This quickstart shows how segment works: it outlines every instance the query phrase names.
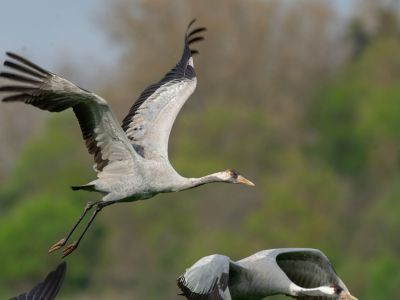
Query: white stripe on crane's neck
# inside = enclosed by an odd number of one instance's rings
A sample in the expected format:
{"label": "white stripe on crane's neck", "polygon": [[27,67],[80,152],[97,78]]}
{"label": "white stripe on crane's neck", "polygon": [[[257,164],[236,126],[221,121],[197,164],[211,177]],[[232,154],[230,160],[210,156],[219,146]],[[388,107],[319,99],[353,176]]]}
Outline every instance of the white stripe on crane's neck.
{"label": "white stripe on crane's neck", "polygon": [[323,286],[318,288],[316,288],[322,291],[324,293],[330,295],[334,295],[335,293],[335,289],[333,287]]}
{"label": "white stripe on crane's neck", "polygon": [[194,67],[194,64],[193,59],[191,56],[188,61],[188,65],[191,65],[189,66]]}
{"label": "white stripe on crane's neck", "polygon": [[303,288],[297,285],[292,283],[291,285],[290,283],[289,289],[291,293],[292,296],[298,296],[305,295],[314,296],[318,296],[335,295],[335,290],[333,287],[327,286],[323,286],[315,288]]}

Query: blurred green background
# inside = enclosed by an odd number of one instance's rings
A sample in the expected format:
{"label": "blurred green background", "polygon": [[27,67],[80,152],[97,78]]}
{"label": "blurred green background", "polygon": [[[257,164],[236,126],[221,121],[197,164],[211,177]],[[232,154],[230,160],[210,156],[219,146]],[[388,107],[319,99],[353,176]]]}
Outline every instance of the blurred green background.
{"label": "blurred green background", "polygon": [[[179,299],[176,278],[200,257],[215,253],[225,254],[236,260],[263,249],[282,247],[315,247],[326,253],[354,296],[364,300],[400,299],[400,104],[400,30],[398,1],[357,1],[344,12],[332,6],[332,1],[295,1],[229,0],[207,1],[120,0],[106,3],[96,18],[96,23],[112,45],[118,45],[123,51],[112,67],[68,63],[68,58],[61,60],[58,73],[74,81],[90,69],[95,92],[107,98],[121,121],[141,90],[157,80],[177,62],[181,54],[183,33],[189,20],[197,16],[198,24],[207,26],[206,40],[197,46],[201,54],[195,58],[198,81],[197,90],[182,110],[172,131],[170,143],[170,160],[183,176],[194,177],[233,167],[256,184],[256,188],[219,184],[209,185],[180,193],[160,195],[151,200],[112,206],[102,212],[77,251],[67,259],[69,269],[59,299]],[[60,262],[60,254],[47,255],[47,249],[64,235],[79,215],[87,201],[99,199],[100,195],[84,192],[71,192],[69,185],[83,184],[93,179],[92,161],[83,144],[79,127],[71,110],[61,114],[38,113],[35,108],[16,104],[2,104],[0,110],[0,161],[4,162],[0,169],[0,298],[6,298],[28,290]]]}

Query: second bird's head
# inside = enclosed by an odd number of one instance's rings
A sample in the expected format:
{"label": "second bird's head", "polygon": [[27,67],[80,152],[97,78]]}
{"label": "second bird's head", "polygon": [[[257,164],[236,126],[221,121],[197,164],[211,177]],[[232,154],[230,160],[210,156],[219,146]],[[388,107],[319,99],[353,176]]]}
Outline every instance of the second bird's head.
{"label": "second bird's head", "polygon": [[255,184],[249,180],[245,178],[236,171],[232,169],[227,169],[229,170],[223,171],[218,173],[218,175],[222,181],[228,183],[243,184],[251,186],[255,186]]}

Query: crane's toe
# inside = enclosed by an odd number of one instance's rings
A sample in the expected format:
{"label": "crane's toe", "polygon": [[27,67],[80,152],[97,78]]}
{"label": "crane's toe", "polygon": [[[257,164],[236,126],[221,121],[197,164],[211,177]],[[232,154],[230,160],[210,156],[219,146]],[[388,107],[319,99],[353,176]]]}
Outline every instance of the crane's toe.
{"label": "crane's toe", "polygon": [[73,252],[77,247],[77,242],[73,242],[73,243],[69,245],[62,251],[63,253],[62,258],[64,258]]}
{"label": "crane's toe", "polygon": [[48,253],[54,252],[55,251],[59,249],[65,245],[66,241],[66,240],[67,239],[63,238],[60,240],[52,246],[50,248],[48,251]]}

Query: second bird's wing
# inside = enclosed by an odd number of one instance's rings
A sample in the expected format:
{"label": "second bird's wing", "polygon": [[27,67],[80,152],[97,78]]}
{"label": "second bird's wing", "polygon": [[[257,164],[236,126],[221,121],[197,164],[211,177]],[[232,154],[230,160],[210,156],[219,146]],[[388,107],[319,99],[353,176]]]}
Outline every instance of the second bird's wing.
{"label": "second bird's wing", "polygon": [[12,53],[6,53],[10,60],[5,60],[4,65],[12,70],[12,72],[4,71],[0,73],[0,77],[10,80],[13,84],[0,86],[0,92],[11,93],[2,99],[5,103],[14,101],[23,102],[51,112],[59,112],[69,108],[72,108],[79,122],[84,140],[89,153],[94,156],[95,166],[95,170],[99,172],[106,168],[111,173],[116,170],[127,172],[132,166],[136,154],[106,101],[102,98],[91,92],[87,91],[60,77],[38,66],[24,58]]}
{"label": "second bird's wing", "polygon": [[200,259],[182,275],[178,279],[178,285],[187,299],[192,300],[231,300],[231,297],[228,286],[230,264],[232,263],[228,257],[221,255],[215,254]]}
{"label": "second bird's wing", "polygon": [[66,263],[64,262],[57,267],[57,269],[49,273],[44,281],[36,285],[31,291],[10,299],[11,300],[52,300],[56,297],[63,282],[65,276],[66,270]]}
{"label": "second bird's wing", "polygon": [[194,20],[189,25],[184,40],[184,49],[181,59],[175,67],[165,75],[163,79],[157,83],[150,86],[144,90],[131,108],[127,116],[124,118],[122,126],[134,148],[138,154],[147,159],[160,160],[168,160],[168,143],[170,132],[176,117],[184,104],[195,89],[196,85],[196,78],[192,56],[197,51],[190,48],[191,44],[204,38],[197,35],[206,29],[202,27],[188,31]]}
{"label": "second bird's wing", "polygon": [[[314,288],[322,286],[338,285],[342,286],[341,282],[329,260],[322,252],[316,249],[304,249],[300,248],[298,249],[294,248],[292,249],[282,249],[281,253],[276,256],[276,261],[279,266],[289,278],[292,281],[297,285],[306,288]],[[321,297],[301,296],[298,300],[328,300],[333,298],[319,296]]]}

